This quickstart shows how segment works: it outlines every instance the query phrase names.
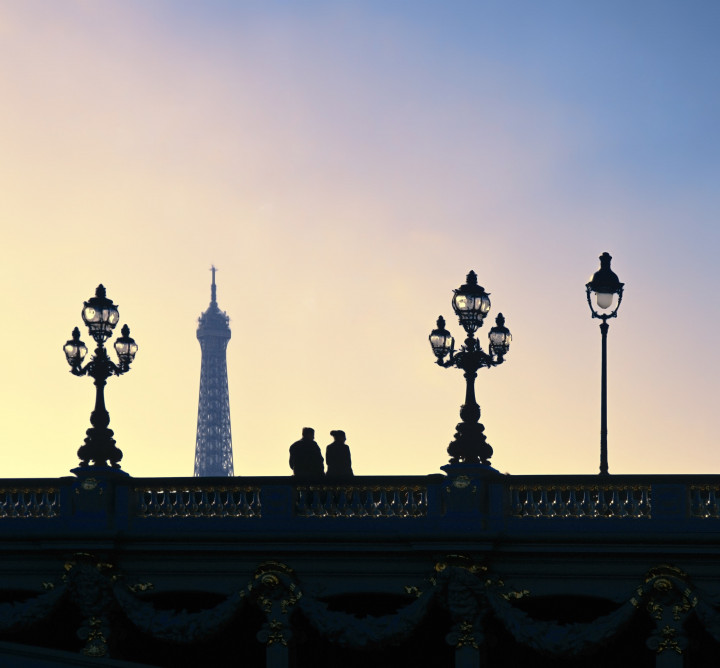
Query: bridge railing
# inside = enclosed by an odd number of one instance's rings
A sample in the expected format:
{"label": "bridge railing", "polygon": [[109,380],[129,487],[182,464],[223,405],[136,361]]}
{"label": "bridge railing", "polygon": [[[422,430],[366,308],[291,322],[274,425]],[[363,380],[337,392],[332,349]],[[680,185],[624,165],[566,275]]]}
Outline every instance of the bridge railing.
{"label": "bridge railing", "polygon": [[[59,517],[60,501],[60,486],[57,480],[48,481],[36,480],[19,480],[15,481],[0,481],[0,520],[8,518],[19,519],[50,518]],[[10,482],[3,486],[2,482]]]}
{"label": "bridge railing", "polygon": [[205,485],[201,483],[189,484],[165,484],[159,483],[134,486],[135,515],[142,518],[188,518],[223,517],[246,518],[260,517],[262,513],[261,487],[249,485],[236,486],[232,485]]}
{"label": "bridge railing", "polygon": [[543,485],[532,484],[526,485],[510,485],[511,504],[510,511],[514,517],[531,518],[612,518],[645,519],[651,517],[652,505],[652,486],[648,484],[619,484],[591,482],[571,481],[564,483],[554,483]]}
{"label": "bridge railing", "polygon": [[679,524],[699,530],[718,530],[713,521],[720,519],[720,475],[541,475],[512,476],[474,469],[424,476],[358,476],[342,483],[326,480],[300,481],[291,477],[177,478],[137,478],[113,472],[49,479],[0,479],[0,534],[35,525],[39,532],[53,527],[142,530],[187,526],[217,530],[225,522],[251,529],[325,530],[326,524],[347,521],[348,532],[359,526],[392,527],[399,519],[416,529],[466,531],[500,531],[511,532],[566,531],[572,522],[580,522],[584,531],[606,531],[610,520],[659,531],[679,530]]}

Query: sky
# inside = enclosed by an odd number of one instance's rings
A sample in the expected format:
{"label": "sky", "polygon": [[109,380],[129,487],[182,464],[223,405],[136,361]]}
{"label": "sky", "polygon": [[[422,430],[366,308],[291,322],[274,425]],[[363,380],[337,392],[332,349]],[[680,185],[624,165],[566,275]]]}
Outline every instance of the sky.
{"label": "sky", "polygon": [[601,338],[597,319],[591,319],[584,288],[606,250],[626,292],[608,335],[608,446],[610,473],[718,473],[718,398],[720,387],[718,268],[720,192],[720,3],[710,1],[612,0],[344,1],[0,0],[0,308],[4,354],[0,370],[0,477],[57,477],[75,467],[95,397],[91,380],[71,376],[62,351],[85,302],[102,282],[140,348],[130,373],[107,381],[106,399],[124,470],[135,476],[191,476],[193,469],[200,369],[197,318],[210,304],[210,265],[216,265],[218,303],[230,315],[232,334],[227,353],[235,474],[288,475],[288,446],[310,425],[324,450],[333,429],[345,429],[356,475],[435,474],[445,462],[465,390],[461,371],[436,366],[427,338],[441,314],[458,341],[463,337],[449,301],[472,268],[493,302],[481,340],[500,311],[514,339],[504,365],[479,371],[476,390],[496,469],[514,474],[596,474],[599,464]]}

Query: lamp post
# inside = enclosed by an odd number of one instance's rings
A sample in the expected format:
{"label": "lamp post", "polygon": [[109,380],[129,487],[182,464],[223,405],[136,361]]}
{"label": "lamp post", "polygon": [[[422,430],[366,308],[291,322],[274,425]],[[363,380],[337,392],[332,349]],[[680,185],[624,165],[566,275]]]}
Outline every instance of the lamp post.
{"label": "lamp post", "polygon": [[445,320],[441,315],[437,321],[437,328],[432,331],[429,338],[432,349],[437,358],[436,363],[443,367],[456,367],[463,370],[466,381],[466,392],[465,401],[460,410],[461,423],[457,425],[454,438],[447,449],[451,465],[460,463],[489,465],[489,460],[493,453],[492,447],[487,443],[483,426],[479,421],[481,411],[475,397],[474,385],[477,372],[480,368],[497,366],[503,362],[511,341],[511,335],[505,324],[504,316],[500,312],[496,319],[496,324],[489,332],[489,354],[484,351],[475,335],[490,309],[489,295],[477,282],[477,274],[471,270],[467,276],[466,283],[454,291],[452,306],[467,336],[459,351],[454,352],[454,339],[445,328]]}
{"label": "lamp post", "polygon": [[113,432],[109,427],[110,418],[104,402],[104,389],[107,379],[113,375],[120,376],[128,371],[138,349],[136,342],[131,338],[128,326],[124,325],[121,331],[122,336],[116,339],[114,345],[120,364],[116,364],[109,358],[104,342],[112,336],[112,332],[119,320],[119,313],[116,305],[106,297],[105,287],[101,284],[97,289],[94,297],[85,302],[82,311],[82,318],[97,345],[91,360],[83,368],[82,363],[88,349],[80,339],[80,330],[75,326],[71,339],[67,341],[63,347],[71,372],[77,376],[87,375],[93,378],[96,389],[95,407],[90,416],[91,428],[87,430],[84,444],[79,449],[80,467],[85,468],[89,467],[91,461],[93,467],[105,467],[109,461],[111,468],[120,469],[119,463],[123,455],[120,449],[116,447]]}
{"label": "lamp post", "polygon": [[[593,274],[591,279],[586,285],[587,300],[593,317],[602,319],[600,326],[602,343],[601,382],[601,430],[600,475],[609,475],[608,467],[607,446],[607,335],[609,327],[607,320],[616,317],[622,299],[624,284],[619,281],[618,276],[610,269],[611,256],[605,251],[600,257],[600,269]],[[591,298],[591,292],[595,294],[597,310],[593,306]]]}

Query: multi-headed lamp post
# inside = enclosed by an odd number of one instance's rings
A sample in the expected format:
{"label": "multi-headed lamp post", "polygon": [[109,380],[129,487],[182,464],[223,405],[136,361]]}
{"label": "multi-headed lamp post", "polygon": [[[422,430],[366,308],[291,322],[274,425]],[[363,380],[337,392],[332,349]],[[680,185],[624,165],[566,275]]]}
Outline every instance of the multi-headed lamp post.
{"label": "multi-headed lamp post", "polygon": [[[600,257],[600,269],[593,274],[591,279],[586,285],[587,300],[593,317],[602,319],[600,326],[602,343],[601,396],[601,438],[600,475],[608,475],[607,436],[607,335],[609,327],[607,320],[616,317],[622,299],[624,284],[619,281],[618,276],[610,269],[611,256],[605,251]],[[597,309],[593,307],[591,292],[595,294]]]}
{"label": "multi-headed lamp post", "polygon": [[466,283],[454,291],[452,306],[468,336],[458,352],[454,352],[454,339],[445,328],[445,320],[441,315],[437,321],[437,328],[431,332],[429,339],[438,364],[443,367],[456,367],[463,370],[466,381],[466,397],[460,411],[462,422],[457,425],[454,437],[448,448],[451,465],[460,463],[488,465],[494,449],[486,441],[483,424],[479,423],[481,411],[475,397],[474,384],[478,369],[485,367],[493,367],[502,363],[510,345],[511,335],[505,324],[504,316],[500,312],[496,319],[496,324],[489,332],[489,353],[484,352],[474,333],[481,327],[490,307],[489,295],[477,282],[477,274],[471,270],[467,276]]}
{"label": "multi-headed lamp post", "polygon": [[112,336],[112,332],[119,320],[118,308],[106,295],[106,290],[102,284],[97,287],[95,296],[83,303],[82,318],[97,345],[90,362],[83,367],[82,362],[87,352],[87,348],[80,338],[79,328],[75,327],[72,333],[72,338],[66,342],[63,348],[72,373],[78,376],[88,375],[93,378],[96,389],[96,403],[90,417],[92,427],[87,430],[84,444],[79,449],[80,466],[84,468],[89,467],[91,460],[96,467],[105,467],[109,461],[111,467],[120,469],[119,463],[123,455],[120,449],[116,447],[113,432],[109,427],[110,418],[104,402],[104,389],[107,378],[113,375],[122,375],[128,371],[138,349],[136,342],[129,336],[130,332],[127,324],[121,329],[122,336],[115,340],[114,346],[119,360],[119,365],[114,363],[109,357],[103,342]]}

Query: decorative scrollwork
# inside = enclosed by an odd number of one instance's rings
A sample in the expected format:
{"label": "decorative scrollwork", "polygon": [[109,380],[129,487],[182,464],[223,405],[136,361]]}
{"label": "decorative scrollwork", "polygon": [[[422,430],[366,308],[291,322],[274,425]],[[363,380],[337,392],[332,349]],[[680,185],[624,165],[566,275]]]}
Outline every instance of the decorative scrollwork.
{"label": "decorative scrollwork", "polygon": [[287,646],[289,638],[285,633],[285,626],[280,620],[272,619],[262,626],[264,627],[258,632],[257,637],[259,641],[267,645],[282,644],[283,646]]}
{"label": "decorative scrollwork", "polygon": [[312,596],[304,596],[293,569],[277,561],[260,563],[249,582],[215,607],[195,613],[155,609],[153,601],[141,595],[153,588],[150,582],[129,585],[119,580],[114,565],[87,553],[78,553],[65,564],[61,582],[33,599],[16,604],[0,603],[0,630],[7,634],[26,629],[33,623],[46,618],[63,598],[68,597],[81,613],[81,625],[76,634],[83,640],[82,653],[96,658],[112,654],[114,626],[121,612],[140,630],[157,639],[180,644],[206,641],[227,628],[245,605],[255,605],[266,618],[256,638],[267,646],[287,647],[293,636],[291,617],[297,611],[329,642],[352,649],[380,648],[408,639],[426,617],[431,606],[438,602],[447,609],[452,624],[445,641],[457,649],[479,651],[484,643],[485,619],[491,614],[517,641],[541,653],[559,657],[574,657],[590,652],[615,638],[637,614],[648,615],[655,628],[646,641],[649,648],[658,653],[683,654],[689,643],[684,624],[694,611],[699,621],[713,638],[720,638],[720,614],[707,602],[700,602],[684,571],[668,564],[651,569],[629,599],[612,612],[587,623],[565,623],[534,619],[514,602],[531,594],[526,588],[508,587],[484,564],[467,554],[447,555],[435,563],[426,592],[413,585],[404,588],[414,598],[391,615],[361,617],[330,609],[328,605]]}
{"label": "decorative scrollwork", "polygon": [[84,655],[92,657],[103,657],[107,655],[107,639],[106,634],[109,634],[109,629],[102,619],[93,616],[81,628],[78,632],[78,636],[87,642],[81,651]]}
{"label": "decorative scrollwork", "polygon": [[86,642],[81,652],[88,656],[97,657],[107,656],[111,624],[116,609],[115,598],[112,591],[112,583],[115,579],[112,564],[97,559],[94,555],[87,553],[76,553],[72,561],[66,563],[64,578],[67,583],[69,592],[79,609],[84,620],[77,632],[78,637]]}
{"label": "decorative scrollwork", "polygon": [[446,642],[457,649],[464,647],[471,647],[477,650],[482,642],[484,637],[481,631],[475,628],[472,622],[463,621],[454,626],[452,631],[446,637]]}
{"label": "decorative scrollwork", "polygon": [[302,593],[297,586],[293,569],[280,562],[274,561],[269,561],[259,565],[254,574],[253,585],[249,590],[257,604],[265,615],[266,621],[257,635],[259,641],[268,645],[280,644],[286,646],[292,637],[292,632],[289,621],[289,617],[294,607],[302,597]]}
{"label": "decorative scrollwork", "polygon": [[647,573],[644,586],[639,589],[640,597],[647,599],[646,608],[651,617],[655,622],[655,629],[647,641],[647,646],[658,653],[670,650],[682,654],[689,643],[684,630],[684,623],[688,614],[698,603],[698,599],[687,585],[687,573],[680,569],[671,565],[664,564],[652,569]]}
{"label": "decorative scrollwork", "polygon": [[150,581],[145,583],[139,583],[132,585],[128,586],[128,589],[135,594],[145,592],[154,589],[154,585]]}

